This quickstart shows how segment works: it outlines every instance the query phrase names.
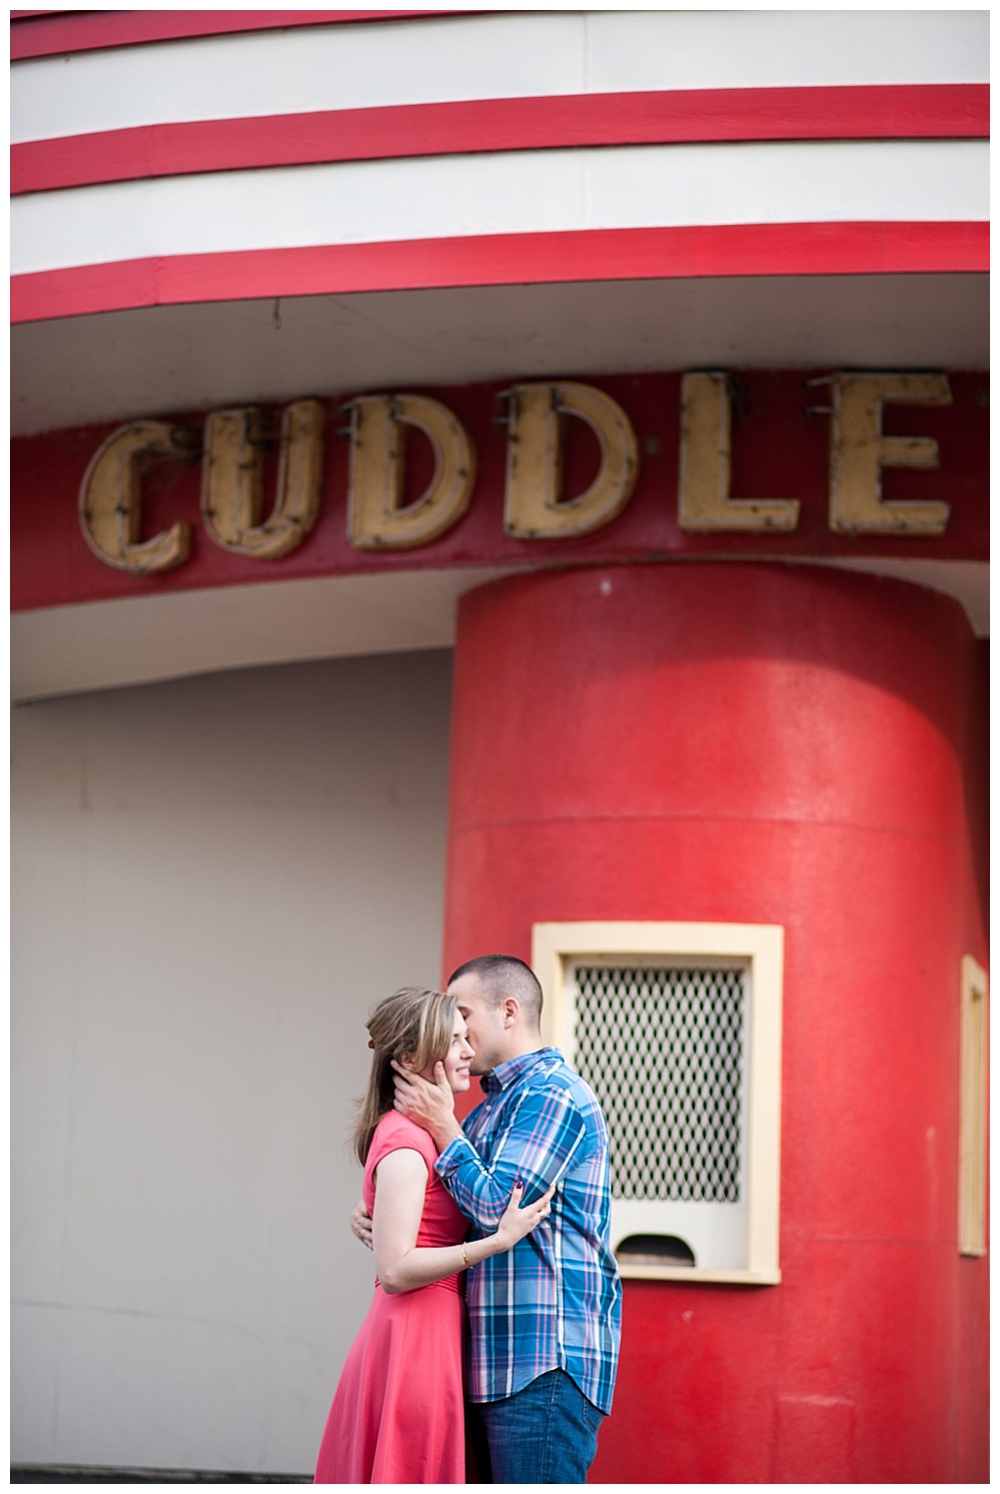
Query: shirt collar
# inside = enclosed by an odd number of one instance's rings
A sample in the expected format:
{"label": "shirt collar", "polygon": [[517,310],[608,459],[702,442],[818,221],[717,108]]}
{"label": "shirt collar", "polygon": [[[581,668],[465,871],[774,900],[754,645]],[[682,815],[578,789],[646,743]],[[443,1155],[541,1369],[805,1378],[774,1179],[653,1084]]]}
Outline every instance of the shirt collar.
{"label": "shirt collar", "polygon": [[482,1076],[481,1082],[484,1089],[491,1091],[502,1091],[541,1067],[552,1064],[553,1060],[559,1058],[558,1050],[552,1047],[544,1047],[526,1054],[520,1055],[496,1066],[489,1074]]}

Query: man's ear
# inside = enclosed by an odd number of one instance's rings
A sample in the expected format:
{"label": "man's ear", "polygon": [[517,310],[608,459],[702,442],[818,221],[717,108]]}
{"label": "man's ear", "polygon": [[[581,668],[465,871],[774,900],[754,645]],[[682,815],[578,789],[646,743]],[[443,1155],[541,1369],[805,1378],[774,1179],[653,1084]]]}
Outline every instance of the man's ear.
{"label": "man's ear", "polygon": [[504,999],[504,1028],[509,1028],[516,1023],[520,1014],[520,1005],[516,998],[510,997]]}

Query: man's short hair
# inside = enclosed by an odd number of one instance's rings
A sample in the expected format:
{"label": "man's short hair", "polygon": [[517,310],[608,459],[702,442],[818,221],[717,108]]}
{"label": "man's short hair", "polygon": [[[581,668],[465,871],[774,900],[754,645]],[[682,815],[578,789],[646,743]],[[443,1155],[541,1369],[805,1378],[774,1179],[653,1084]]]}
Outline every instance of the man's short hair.
{"label": "man's short hair", "polygon": [[508,997],[516,998],[529,1021],[535,1026],[539,1024],[543,999],[541,986],[530,966],[517,957],[500,954],[491,954],[474,958],[459,966],[448,979],[448,986],[464,975],[474,975],[495,1006]]}

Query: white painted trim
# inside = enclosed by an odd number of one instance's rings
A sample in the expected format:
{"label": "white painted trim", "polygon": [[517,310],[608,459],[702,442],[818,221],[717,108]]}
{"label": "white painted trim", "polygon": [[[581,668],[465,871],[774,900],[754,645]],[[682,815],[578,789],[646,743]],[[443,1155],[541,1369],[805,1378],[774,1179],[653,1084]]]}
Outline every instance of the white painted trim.
{"label": "white painted trim", "polygon": [[620,921],[534,924],[532,932],[532,966],[543,988],[543,1035],[546,1042],[558,1047],[565,1039],[567,974],[571,963],[583,957],[597,960],[635,956],[655,956],[669,960],[679,956],[708,957],[721,956],[748,961],[751,993],[750,1035],[748,1206],[747,1268],[741,1271],[705,1271],[701,1268],[621,1267],[623,1277],[688,1281],[728,1281],[747,1285],[780,1282],[779,1246],[782,1008],[784,929],[778,925]]}
{"label": "white painted trim", "polygon": [[508,572],[510,568],[454,568],[283,581],[101,601],[18,613],[11,619],[11,689],[15,702],[156,681],[188,675],[266,664],[454,646],[456,601],[464,591]]}
{"label": "white painted trim", "polygon": [[[11,682],[13,699],[25,700],[142,683],[211,671],[309,659],[453,646],[455,639],[455,603],[465,590],[524,568],[509,566],[433,569],[280,581],[99,601],[15,613],[11,620]],[[843,562],[849,568],[894,576],[951,595],[964,605],[974,627],[988,632],[989,565],[985,562],[883,560]],[[754,564],[767,557],[715,557]],[[838,561],[810,560],[786,564],[842,564]]]}
{"label": "white painted trim", "polygon": [[778,1285],[782,1280],[780,1270],[766,1271],[717,1270],[709,1268],[674,1268],[640,1265],[621,1265],[618,1270],[624,1279],[633,1279],[742,1285]]}
{"label": "white painted trim", "polygon": [[259,401],[281,403],[307,395],[444,386],[505,379],[574,377],[698,368],[987,368],[989,360],[988,276],[979,274],[733,277],[435,289],[285,298],[276,327],[273,302],[262,300],[166,306],[19,324],[11,329],[14,435]]}
{"label": "white painted trim", "polygon": [[294,29],[117,48],[18,62],[12,69],[13,140],[20,141],[169,122],[470,99],[636,90],[988,82],[988,15],[971,11],[662,11],[528,12]]}
{"label": "white painted trim", "polygon": [[161,256],[504,234],[703,225],[880,221],[979,221],[988,219],[988,142],[972,140],[710,143],[508,152],[334,163],[141,180],[26,194],[12,200],[11,274]]}

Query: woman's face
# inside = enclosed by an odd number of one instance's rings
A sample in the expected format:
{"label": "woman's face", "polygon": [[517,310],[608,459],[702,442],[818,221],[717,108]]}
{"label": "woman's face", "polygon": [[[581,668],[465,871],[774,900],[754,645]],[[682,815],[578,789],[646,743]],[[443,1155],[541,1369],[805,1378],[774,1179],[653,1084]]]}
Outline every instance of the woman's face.
{"label": "woman's face", "polygon": [[[458,1093],[468,1090],[470,1083],[470,1065],[475,1053],[467,1040],[465,1019],[456,1011],[451,1043],[444,1061],[446,1079],[452,1091]],[[423,1077],[433,1082],[433,1065],[423,1072]]]}

